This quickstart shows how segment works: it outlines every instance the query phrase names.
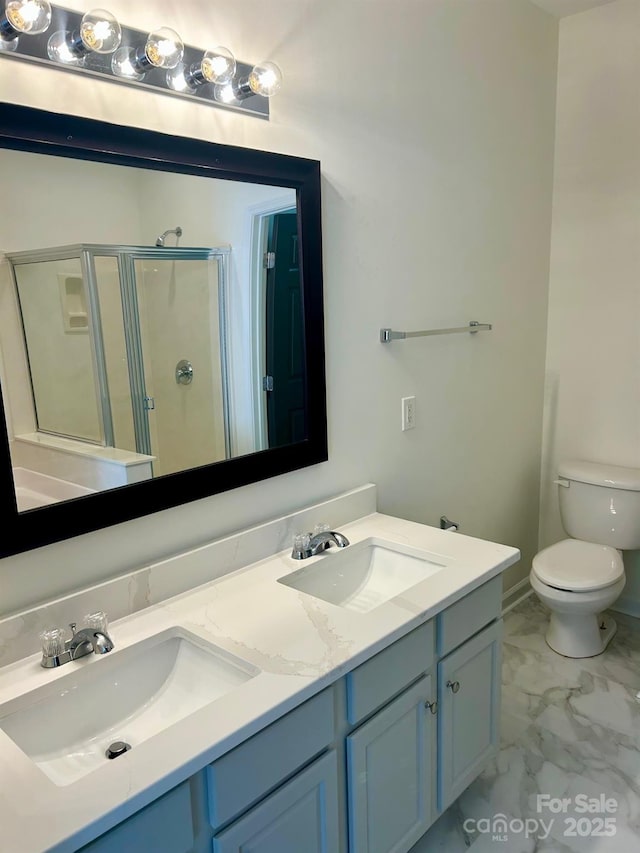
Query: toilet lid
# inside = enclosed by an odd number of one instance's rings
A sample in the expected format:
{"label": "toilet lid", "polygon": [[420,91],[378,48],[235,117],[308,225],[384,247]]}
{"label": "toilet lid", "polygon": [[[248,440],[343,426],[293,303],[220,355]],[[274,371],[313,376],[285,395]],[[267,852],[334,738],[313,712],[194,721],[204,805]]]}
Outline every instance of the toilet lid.
{"label": "toilet lid", "polygon": [[543,550],[534,557],[532,567],[535,574],[544,583],[555,588],[573,591],[589,591],[607,587],[617,582],[625,573],[621,554],[614,547],[570,539],[566,539]]}

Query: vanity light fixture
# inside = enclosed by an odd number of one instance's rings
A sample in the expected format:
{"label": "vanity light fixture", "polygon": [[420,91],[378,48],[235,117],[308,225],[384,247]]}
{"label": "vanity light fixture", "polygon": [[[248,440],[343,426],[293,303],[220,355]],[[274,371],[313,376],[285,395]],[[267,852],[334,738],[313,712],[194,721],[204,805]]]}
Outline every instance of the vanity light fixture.
{"label": "vanity light fixture", "polygon": [[50,25],[52,13],[51,4],[46,0],[6,0],[4,13],[0,21],[0,50],[9,51],[16,51],[18,46],[18,38],[21,34],[32,35],[37,35],[46,31]]}
{"label": "vanity light fixture", "polygon": [[57,62],[73,65],[82,65],[88,53],[108,54],[112,53],[119,47],[122,37],[122,30],[116,18],[109,11],[102,9],[95,9],[86,13],[82,18],[78,32],[73,33],[67,30],[59,30],[50,37],[47,44],[47,52],[50,59]]}
{"label": "vanity light fixture", "polygon": [[[60,7],[45,0],[0,0],[4,13],[0,12],[0,56],[43,64],[51,63],[57,68],[188,98],[203,103],[265,118],[269,118],[269,99],[281,88],[282,73],[274,62],[262,62],[256,65],[240,62],[228,48],[220,46],[204,50],[185,44],[173,29],[162,27],[149,33],[121,25],[111,12],[99,7],[84,14]],[[23,41],[19,37],[22,33],[30,36]]]}

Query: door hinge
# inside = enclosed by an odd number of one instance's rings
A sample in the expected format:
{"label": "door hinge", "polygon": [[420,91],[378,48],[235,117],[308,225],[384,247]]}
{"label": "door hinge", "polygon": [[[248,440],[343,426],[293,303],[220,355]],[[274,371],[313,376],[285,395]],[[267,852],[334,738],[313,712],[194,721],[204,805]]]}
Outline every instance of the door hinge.
{"label": "door hinge", "polygon": [[272,375],[268,375],[263,377],[262,384],[264,391],[271,392],[274,390],[274,380]]}
{"label": "door hinge", "polygon": [[154,397],[145,396],[143,400],[145,410],[150,411],[155,409],[155,401]]}
{"label": "door hinge", "polygon": [[275,268],[276,256],[275,252],[271,251],[269,252],[265,252],[263,256],[263,267],[268,270]]}

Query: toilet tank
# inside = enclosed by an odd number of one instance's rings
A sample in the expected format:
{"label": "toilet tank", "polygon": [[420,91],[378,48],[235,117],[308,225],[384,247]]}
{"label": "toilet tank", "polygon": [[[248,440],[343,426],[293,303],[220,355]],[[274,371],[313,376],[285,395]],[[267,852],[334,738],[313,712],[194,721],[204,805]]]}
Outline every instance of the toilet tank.
{"label": "toilet tank", "polygon": [[560,511],[563,527],[570,537],[595,543],[609,545],[622,550],[640,549],[640,469],[609,465],[580,460],[570,460],[558,465]]}

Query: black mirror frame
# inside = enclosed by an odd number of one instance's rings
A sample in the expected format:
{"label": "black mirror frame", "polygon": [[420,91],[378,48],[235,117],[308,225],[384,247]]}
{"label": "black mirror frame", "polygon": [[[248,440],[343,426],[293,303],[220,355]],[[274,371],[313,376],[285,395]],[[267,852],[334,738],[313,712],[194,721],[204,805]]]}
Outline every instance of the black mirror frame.
{"label": "black mirror frame", "polygon": [[296,189],[300,238],[307,383],[307,440],[250,454],[61,503],[19,513],[17,509],[4,405],[0,394],[0,502],[4,515],[0,545],[0,557],[16,554],[325,461],[328,457],[327,440],[323,305],[320,181],[319,161],[218,144],[38,110],[16,105],[0,104],[0,147],[23,151],[207,177],[281,186]]}

